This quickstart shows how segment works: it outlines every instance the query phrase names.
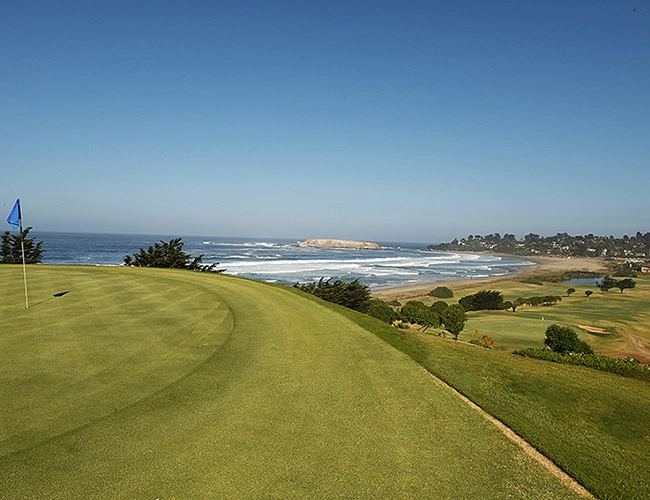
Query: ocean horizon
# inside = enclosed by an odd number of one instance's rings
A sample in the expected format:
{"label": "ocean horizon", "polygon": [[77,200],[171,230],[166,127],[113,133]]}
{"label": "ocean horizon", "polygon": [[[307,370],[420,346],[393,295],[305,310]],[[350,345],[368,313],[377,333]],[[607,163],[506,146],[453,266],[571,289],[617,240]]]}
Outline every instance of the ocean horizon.
{"label": "ocean horizon", "polygon": [[[289,285],[317,281],[322,278],[349,281],[357,279],[374,290],[454,279],[469,279],[520,273],[521,267],[535,263],[524,258],[454,252],[433,252],[426,250],[426,244],[406,242],[379,242],[381,249],[351,249],[303,247],[296,245],[301,240],[293,239],[182,236],[185,251],[194,256],[203,255],[203,264],[216,264],[226,274]],[[179,236],[100,233],[80,233],[33,231],[29,235],[45,243],[42,264],[113,266],[123,265],[124,257],[138,252],[161,240],[166,241]]]}

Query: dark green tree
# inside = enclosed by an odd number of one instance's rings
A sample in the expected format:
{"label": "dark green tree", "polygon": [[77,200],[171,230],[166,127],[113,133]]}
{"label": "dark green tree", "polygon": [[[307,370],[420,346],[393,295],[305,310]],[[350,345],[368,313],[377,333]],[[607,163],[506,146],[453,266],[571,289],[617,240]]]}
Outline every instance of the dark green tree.
{"label": "dark green tree", "polygon": [[401,309],[400,316],[403,321],[413,324],[419,324],[425,332],[429,327],[439,327],[441,324],[441,316],[434,312],[422,302],[418,301],[408,301]]}
{"label": "dark green tree", "polygon": [[574,288],[568,288],[566,292],[567,296],[567,297],[576,292],[576,289]]}
{"label": "dark green tree", "polygon": [[625,278],[617,281],[616,288],[619,288],[622,294],[624,289],[630,289],[635,288],[636,284],[636,283],[633,279],[629,278]]}
{"label": "dark green tree", "polygon": [[463,329],[466,321],[466,313],[461,304],[451,304],[443,316],[443,321],[445,329],[453,335],[455,340],[457,340],[460,333]]}
{"label": "dark green tree", "polygon": [[25,260],[25,264],[31,264],[40,263],[43,250],[43,241],[36,243],[33,238],[27,238],[28,234],[32,227],[28,227],[19,234],[12,234],[7,230],[2,236],[2,241],[0,247],[0,263],[13,264],[18,264],[22,263],[22,247],[21,242],[24,242]]}
{"label": "dark green tree", "polygon": [[605,275],[601,281],[597,283],[597,285],[601,290],[602,291],[606,292],[610,289],[618,287],[617,286],[617,280],[616,280],[611,277],[607,275]]}
{"label": "dark green tree", "polygon": [[579,339],[575,331],[569,327],[563,327],[554,323],[548,327],[546,331],[546,336],[544,343],[552,350],[559,353],[566,353],[571,352],[587,354],[593,354],[593,351],[587,343]]}
{"label": "dark green tree", "polygon": [[504,309],[503,304],[503,297],[500,291],[483,290],[471,295],[465,296],[458,301],[465,311],[492,310],[499,310]]}
{"label": "dark green tree", "polygon": [[[146,250],[142,248],[132,256],[126,255],[124,261],[125,266],[142,267],[171,268],[205,271],[214,271],[217,264],[203,265],[202,262],[203,255],[194,258],[188,253],[183,250],[184,244],[181,237],[166,242],[161,240]],[[222,272],[222,270],[215,272]]]}
{"label": "dark green tree", "polygon": [[585,292],[585,296],[586,295],[588,299],[589,297],[589,296],[593,294],[593,291],[591,290],[586,290]]}

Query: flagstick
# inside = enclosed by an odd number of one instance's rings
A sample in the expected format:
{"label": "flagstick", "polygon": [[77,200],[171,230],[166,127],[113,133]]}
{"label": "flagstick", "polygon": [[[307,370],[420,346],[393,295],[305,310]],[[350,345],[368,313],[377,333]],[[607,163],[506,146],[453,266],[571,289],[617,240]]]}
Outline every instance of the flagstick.
{"label": "flagstick", "polygon": [[26,269],[25,255],[24,244],[24,240],[22,224],[22,216],[20,219],[20,236],[21,244],[22,262],[23,266],[24,286],[25,291],[26,309],[29,309],[28,290],[27,286]]}

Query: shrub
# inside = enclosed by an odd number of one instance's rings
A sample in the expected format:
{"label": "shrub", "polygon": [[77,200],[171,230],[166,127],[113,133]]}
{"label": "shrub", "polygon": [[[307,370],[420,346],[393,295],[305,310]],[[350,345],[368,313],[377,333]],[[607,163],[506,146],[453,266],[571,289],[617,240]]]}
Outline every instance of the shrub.
{"label": "shrub", "polygon": [[480,338],[477,331],[474,332],[473,337],[470,341],[471,344],[477,345],[486,348],[490,349],[494,348],[495,343],[493,339],[487,335],[484,335]]}
{"label": "shrub", "polygon": [[544,341],[545,345],[555,352],[560,353],[565,353],[572,352],[576,353],[593,354],[591,347],[585,342],[580,340],[574,330],[568,327],[564,327],[554,324],[548,327],[546,331],[546,337]]}
{"label": "shrub", "polygon": [[436,301],[431,305],[430,309],[434,312],[442,316],[449,306],[446,302],[442,301]]}
{"label": "shrub", "polygon": [[453,296],[453,291],[449,288],[445,286],[438,286],[429,292],[429,295],[433,297],[440,298],[452,298]]}
{"label": "shrub", "polygon": [[368,314],[385,322],[391,324],[399,318],[399,314],[394,310],[385,302],[379,299],[372,299],[369,303],[367,310],[367,314]]}
{"label": "shrub", "polygon": [[363,313],[367,312],[370,305],[371,295],[368,286],[360,283],[356,280],[349,282],[338,280],[332,283],[328,280],[321,278],[318,283],[301,284],[297,283],[293,287],[314,295],[324,300],[338,304]]}
{"label": "shrub", "polygon": [[[146,250],[142,248],[132,256],[127,254],[124,259],[125,266],[185,269],[203,271],[215,271],[214,267],[218,264],[202,265],[202,259],[203,255],[193,258],[189,253],[183,251],[184,244],[181,237],[166,242],[161,240]],[[215,272],[222,272],[222,270]]]}
{"label": "shrub", "polygon": [[590,368],[613,373],[623,376],[647,380],[650,380],[650,365],[641,364],[639,361],[632,358],[616,358],[607,356],[600,354],[586,354],[568,353],[562,354],[551,350],[547,348],[527,348],[514,351],[512,354],[564,364],[569,364],[583,366]]}
{"label": "shrub", "polygon": [[544,283],[538,278],[532,277],[528,277],[530,278],[525,278],[519,279],[520,283],[528,284],[532,284],[542,286]]}

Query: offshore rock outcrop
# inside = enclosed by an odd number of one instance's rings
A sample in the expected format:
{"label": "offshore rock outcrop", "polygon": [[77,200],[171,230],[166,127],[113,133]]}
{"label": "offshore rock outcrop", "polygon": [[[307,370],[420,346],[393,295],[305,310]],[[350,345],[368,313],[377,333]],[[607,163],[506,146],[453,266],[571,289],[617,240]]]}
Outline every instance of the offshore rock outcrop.
{"label": "offshore rock outcrop", "polygon": [[309,239],[297,243],[298,246],[304,247],[327,248],[336,248],[359,249],[379,249],[383,248],[379,244],[372,242],[367,242],[351,240],[325,239]]}

